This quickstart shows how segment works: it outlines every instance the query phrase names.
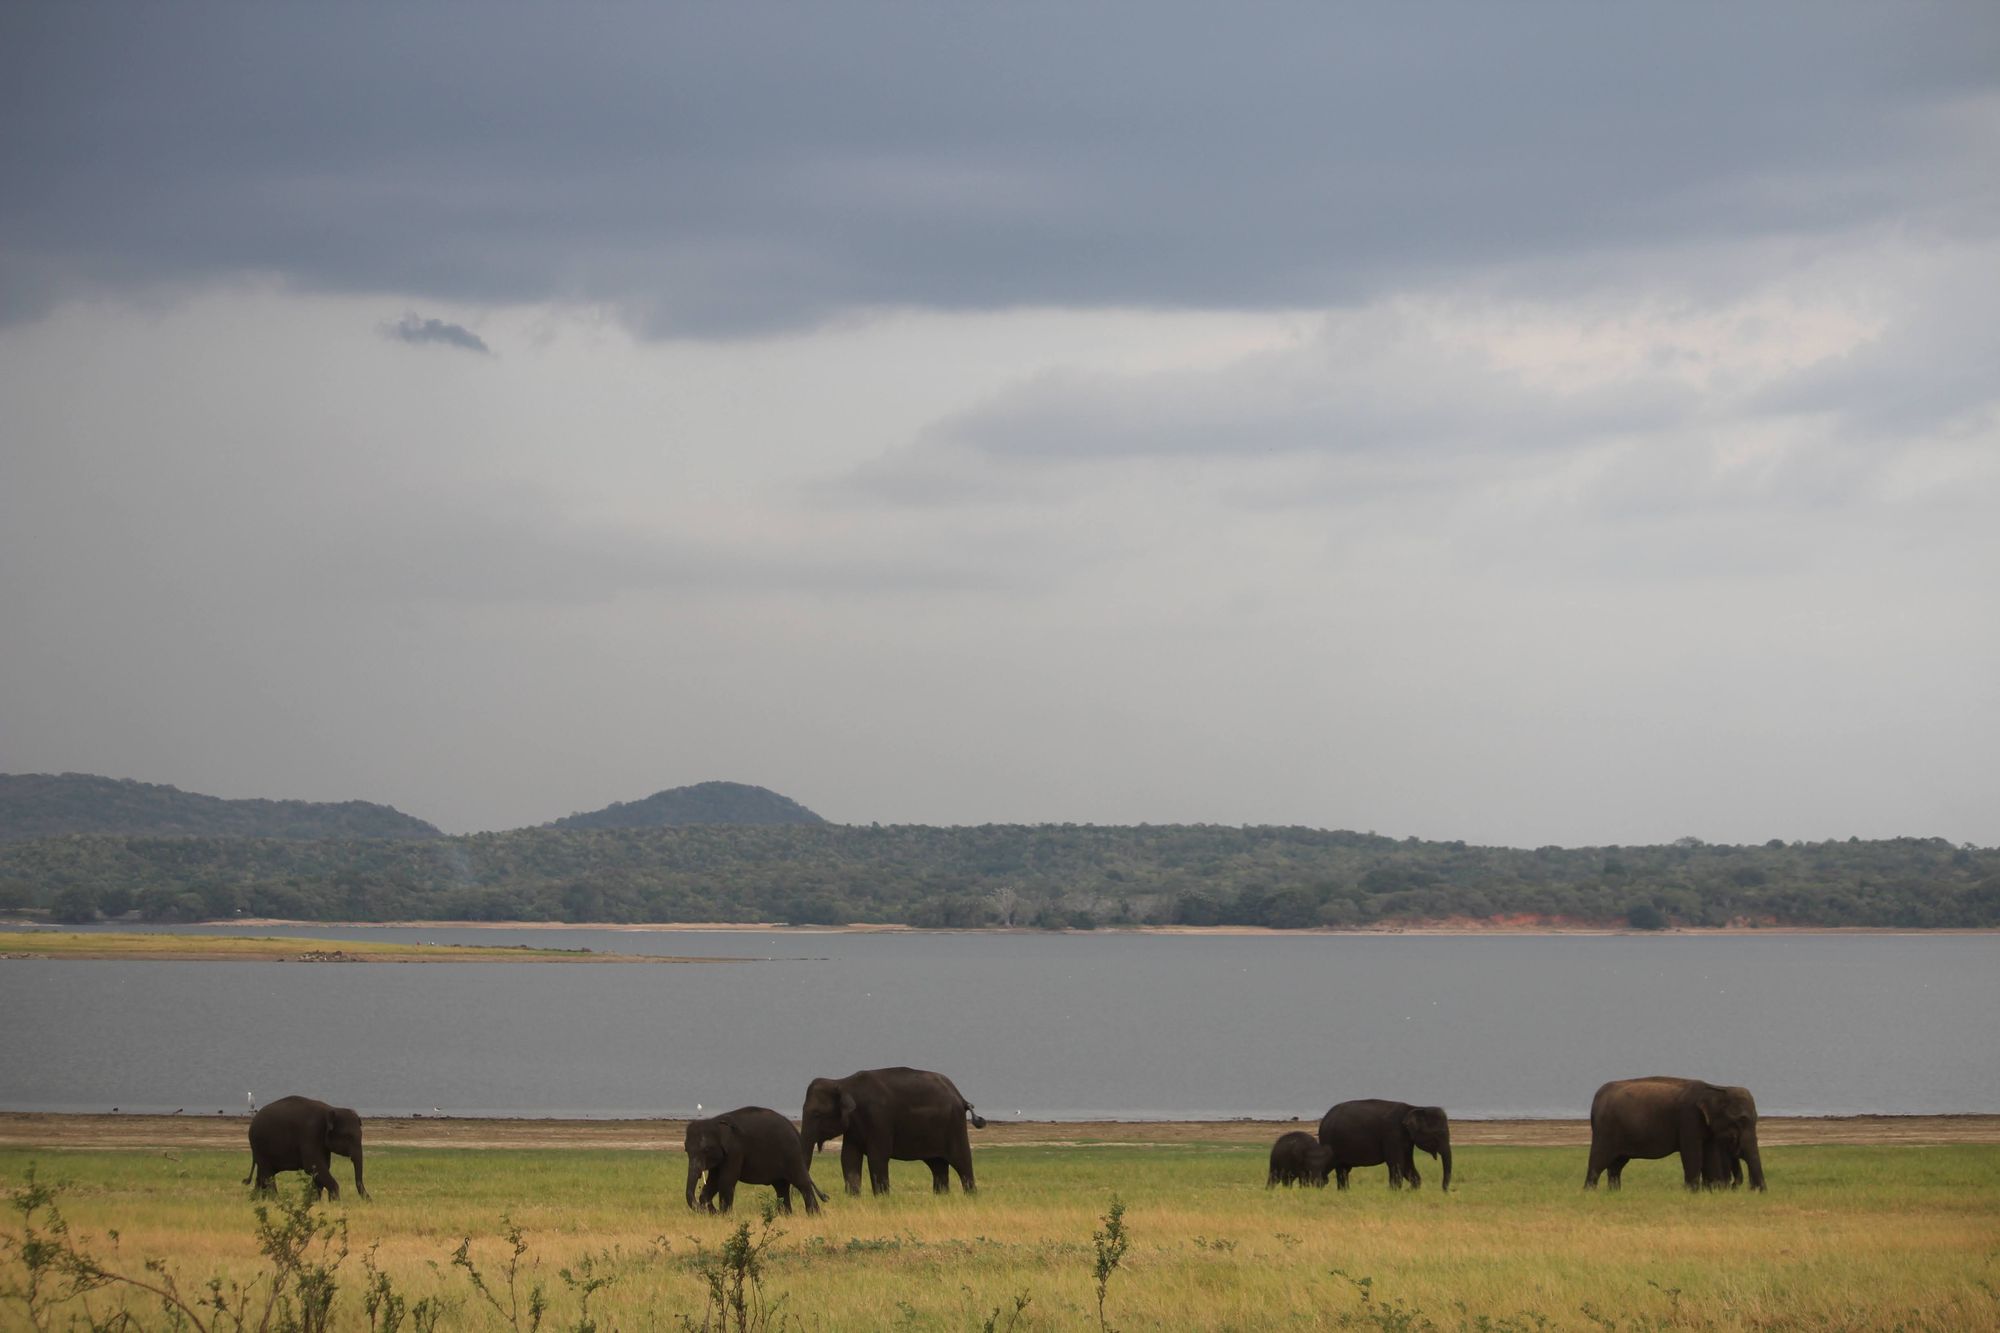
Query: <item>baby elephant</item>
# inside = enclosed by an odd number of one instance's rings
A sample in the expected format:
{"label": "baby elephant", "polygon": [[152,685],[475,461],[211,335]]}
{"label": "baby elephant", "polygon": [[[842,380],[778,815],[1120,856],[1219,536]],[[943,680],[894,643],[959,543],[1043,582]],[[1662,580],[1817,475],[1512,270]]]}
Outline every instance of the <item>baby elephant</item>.
{"label": "baby elephant", "polygon": [[[790,1192],[796,1187],[803,1195],[807,1213],[819,1213],[822,1194],[809,1175],[802,1139],[790,1121],[776,1111],[760,1107],[744,1107],[713,1117],[689,1122],[684,1141],[687,1162],[686,1203],[699,1211],[730,1211],[738,1183],[774,1186],[781,1211],[791,1212]],[[697,1200],[697,1184],[705,1173],[708,1178]],[[719,1196],[720,1209],[713,1207]]]}
{"label": "baby elephant", "polygon": [[1332,1150],[1320,1144],[1313,1134],[1302,1131],[1293,1131],[1280,1136],[1271,1149],[1267,1189],[1279,1185],[1309,1185],[1322,1188],[1327,1184],[1333,1158]]}
{"label": "baby elephant", "polygon": [[248,1134],[252,1155],[251,1174],[244,1178],[245,1185],[254,1181],[257,1192],[272,1191],[275,1174],[299,1169],[312,1177],[315,1197],[322,1192],[337,1200],[340,1194],[339,1185],[328,1169],[332,1155],[346,1156],[353,1164],[355,1191],[366,1200],[363,1169],[362,1122],[356,1111],[301,1096],[286,1096],[259,1109],[250,1122]]}
{"label": "baby elephant", "polygon": [[1347,1190],[1351,1169],[1387,1163],[1390,1188],[1417,1187],[1422,1183],[1414,1162],[1414,1152],[1419,1149],[1442,1161],[1442,1189],[1450,1189],[1453,1167],[1448,1117],[1440,1107],[1419,1107],[1395,1101],[1368,1099],[1341,1103],[1332,1107],[1320,1123],[1318,1138],[1332,1153],[1336,1186]]}

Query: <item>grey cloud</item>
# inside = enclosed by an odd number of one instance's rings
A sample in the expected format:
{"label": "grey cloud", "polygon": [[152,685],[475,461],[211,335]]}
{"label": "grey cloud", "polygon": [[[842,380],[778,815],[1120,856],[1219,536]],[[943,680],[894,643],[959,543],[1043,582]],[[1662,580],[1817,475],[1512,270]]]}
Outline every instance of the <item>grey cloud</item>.
{"label": "grey cloud", "polygon": [[[1322,460],[1343,470],[1321,482],[1344,495],[1398,489],[1414,476],[1431,486],[1474,478],[1471,462],[1498,465],[1679,429],[1711,410],[1698,389],[1653,366],[1586,388],[1563,391],[1536,385],[1475,349],[1437,336],[1418,315],[1388,307],[1328,320],[1320,335],[1295,347],[1260,353],[1213,370],[1111,375],[1064,372],[1043,375],[931,426],[920,440],[856,468],[843,480],[852,491],[890,504],[917,507],[1010,504],[1042,498],[1049,487],[1036,473],[1051,466],[1173,461],[1231,463]],[[1217,480],[1224,495],[1249,507],[1326,502],[1327,490],[1299,487],[1289,471],[1281,499],[1240,468]]]}
{"label": "grey cloud", "polygon": [[1896,314],[1878,334],[1845,355],[1805,368],[1758,393],[1752,405],[1770,414],[1823,414],[1849,437],[1876,442],[1896,442],[1934,432],[1963,434],[1989,428],[2000,421],[2000,385],[1992,371],[2000,361],[2000,336],[1996,336],[1993,312],[2000,303],[2000,246],[1973,251],[1904,286]]}
{"label": "grey cloud", "polygon": [[402,318],[393,324],[385,326],[386,335],[396,340],[416,345],[439,344],[490,355],[490,348],[481,337],[460,325],[435,318],[425,318],[407,312]]}
{"label": "grey cloud", "polygon": [[471,303],[562,300],[606,305],[649,334],[728,334],[796,326],[872,305],[1302,307],[1363,299],[1396,286],[1507,266],[1590,263],[1645,250],[1674,278],[1689,242],[1821,235],[1884,222],[1957,234],[1992,234],[1991,194],[1952,183],[1983,175],[1974,107],[2000,83],[2000,29],[1979,4],[1887,11],[1869,5],[1326,9],[1104,3],[1081,11],[997,8],[921,13],[886,2],[821,9],[698,6],[579,15],[540,8],[94,10],[15,5],[0,13],[0,317],[22,318],[89,290],[268,273],[305,287]]}

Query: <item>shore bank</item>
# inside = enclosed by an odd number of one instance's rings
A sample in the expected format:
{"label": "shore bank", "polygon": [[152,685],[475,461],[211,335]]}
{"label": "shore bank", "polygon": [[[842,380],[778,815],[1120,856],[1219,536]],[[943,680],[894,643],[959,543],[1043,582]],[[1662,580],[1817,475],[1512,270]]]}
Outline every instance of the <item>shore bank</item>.
{"label": "shore bank", "polygon": [[359,921],[310,921],[267,918],[236,918],[190,924],[251,929],[276,927],[446,929],[624,932],[773,932],[803,934],[1009,934],[1021,935],[1112,934],[1211,936],[1465,936],[1498,935],[1555,936],[1575,935],[1644,937],[1830,935],[1891,936],[2000,935],[2000,928],[1746,925],[1638,930],[1625,925],[1514,919],[1485,922],[1462,919],[1343,928],[1317,927],[1288,930],[1257,926],[1201,926],[1155,925],[1104,926],[1086,930],[1048,930],[1025,926],[989,926],[969,928],[930,928],[891,923],[855,923],[840,925],[799,925],[776,922],[580,922],[445,920]]}
{"label": "shore bank", "polygon": [[[503,1149],[680,1149],[686,1120],[495,1119],[416,1116],[367,1118],[368,1147]],[[166,1115],[0,1112],[0,1148],[164,1151],[245,1147],[248,1115]],[[1137,1121],[1050,1122],[989,1120],[987,1128],[973,1132],[974,1146],[1136,1146],[1199,1143],[1266,1144],[1286,1130],[1316,1128],[1307,1120]],[[1912,1146],[2000,1143],[2000,1114],[1934,1116],[1763,1117],[1759,1123],[1759,1140],[1764,1147],[1809,1145]],[[1452,1122],[1453,1146],[1586,1146],[1590,1139],[1587,1119],[1457,1119]]]}

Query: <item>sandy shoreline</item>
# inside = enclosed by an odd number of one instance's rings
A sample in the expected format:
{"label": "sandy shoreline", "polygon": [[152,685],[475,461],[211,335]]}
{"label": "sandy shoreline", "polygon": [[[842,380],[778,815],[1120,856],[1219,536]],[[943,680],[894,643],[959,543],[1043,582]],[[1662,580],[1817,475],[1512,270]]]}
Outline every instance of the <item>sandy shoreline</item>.
{"label": "sandy shoreline", "polygon": [[[375,1116],[366,1120],[369,1147],[516,1149],[679,1149],[686,1120],[585,1120]],[[0,1150],[68,1149],[158,1151],[244,1148],[248,1115],[163,1115],[0,1112]],[[1315,1127],[1304,1120],[1150,1121],[1047,1122],[994,1120],[974,1134],[974,1145],[1059,1146],[1163,1145],[1202,1143],[1265,1145],[1286,1130]],[[1758,1130],[1765,1147],[1804,1145],[1931,1146],[1958,1144],[2000,1144],[2000,1115],[1971,1114],[1942,1116],[1763,1117]],[[1451,1127],[1454,1146],[1586,1146],[1590,1138],[1587,1119],[1455,1119]]]}
{"label": "sandy shoreline", "polygon": [[1495,924],[1453,923],[1380,925],[1375,927],[1283,929],[1253,926],[1105,926],[1086,931],[1050,931],[1032,927],[923,928],[899,924],[796,925],[774,922],[569,923],[563,922],[444,920],[380,921],[305,921],[263,918],[236,918],[195,924],[252,928],[306,926],[332,928],[472,929],[502,931],[599,931],[629,933],[754,931],[805,934],[1107,934],[1253,936],[1466,936],[1499,935],[1549,936],[1566,935],[1655,937],[1672,936],[1879,935],[1887,936],[1995,935],[2000,928],[1913,928],[1838,926],[1754,926],[1682,927],[1644,931],[1616,925]]}

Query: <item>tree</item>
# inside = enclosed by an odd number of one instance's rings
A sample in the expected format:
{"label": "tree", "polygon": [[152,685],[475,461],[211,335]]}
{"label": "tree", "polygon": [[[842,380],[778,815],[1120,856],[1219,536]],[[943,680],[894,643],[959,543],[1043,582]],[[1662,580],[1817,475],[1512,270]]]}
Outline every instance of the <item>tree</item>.
{"label": "tree", "polygon": [[1648,901],[1629,906],[1626,914],[1630,927],[1640,930],[1663,930],[1668,924],[1667,919],[1657,907]]}
{"label": "tree", "polygon": [[65,923],[78,924],[94,922],[97,918],[96,896],[88,889],[77,884],[63,888],[56,894],[52,906],[52,914],[55,920]]}

